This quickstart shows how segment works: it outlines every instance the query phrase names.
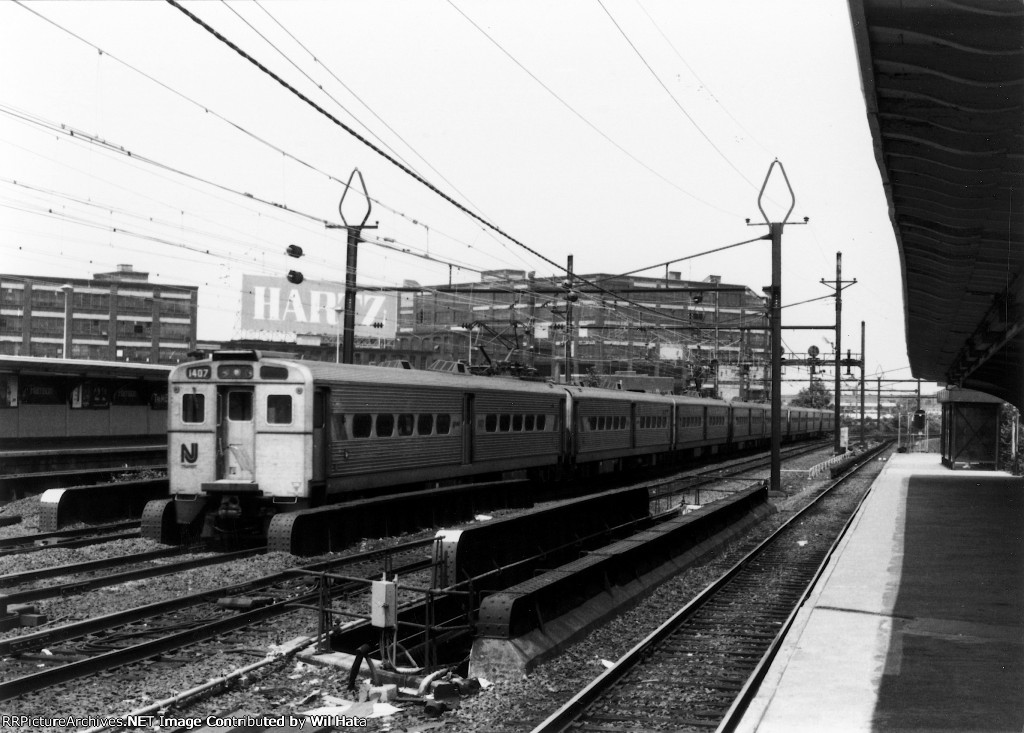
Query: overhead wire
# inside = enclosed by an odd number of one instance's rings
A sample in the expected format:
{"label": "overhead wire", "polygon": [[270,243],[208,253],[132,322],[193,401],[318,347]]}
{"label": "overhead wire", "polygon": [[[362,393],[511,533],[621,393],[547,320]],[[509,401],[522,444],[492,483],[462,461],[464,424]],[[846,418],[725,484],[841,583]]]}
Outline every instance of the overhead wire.
{"label": "overhead wire", "polygon": [[[228,41],[222,37],[215,31],[206,24],[196,18],[177,3],[176,3],[171,0],[168,1],[173,5],[179,8],[183,12],[205,28],[230,46],[234,48],[234,50],[245,57],[253,63],[259,67],[267,73],[273,73],[268,71],[264,68],[260,66],[259,62],[249,56],[238,48],[234,46]],[[505,237],[518,244],[528,251],[532,254],[547,262],[552,265],[558,269],[563,269],[558,264],[544,257],[544,256],[510,237],[502,231],[471,212],[466,209],[466,212],[493,230]],[[284,209],[291,212],[292,210],[282,205],[260,199],[255,199],[261,202],[272,206],[276,206]],[[293,93],[299,94],[301,97],[301,93],[298,93],[297,90],[291,89],[288,84],[279,78],[276,79],[283,85],[290,88]],[[329,114],[316,106],[311,100],[305,99],[304,101],[312,105],[324,114]],[[313,217],[310,215],[305,215],[312,219],[321,222],[325,221],[317,217]],[[654,313],[664,316],[664,313],[651,309],[647,309]],[[101,139],[97,138],[93,141],[97,144],[104,142]],[[616,295],[611,291],[601,289],[605,292],[611,295]],[[446,196],[446,195],[435,189],[435,191],[444,197],[451,198]],[[363,140],[364,143],[374,147],[372,144],[367,141]],[[634,302],[627,298],[622,298],[627,302]],[[354,134],[359,135],[353,131],[349,130],[351,134]],[[378,150],[379,153],[388,157],[384,153]],[[462,206],[456,202],[452,202],[458,206]],[[410,174],[416,177],[415,173],[410,172]],[[431,184],[424,182],[429,187],[431,187]],[[337,123],[344,127],[344,125],[338,121]],[[587,282],[581,278],[578,278],[583,282]],[[396,162],[396,165],[399,165],[401,168],[401,164]],[[639,306],[639,304],[637,304],[642,310],[644,306]],[[176,170],[172,168],[168,168],[171,170]],[[250,196],[250,198],[256,198]],[[672,320],[678,320],[677,318]],[[466,207],[461,207],[464,209]],[[174,171],[177,172],[181,171]]]}
{"label": "overhead wire", "polygon": [[[281,84],[297,95],[320,112],[330,118],[370,147],[374,149],[380,154],[387,158],[387,154],[377,148],[371,143],[360,136],[328,113],[285,82],[260,64],[260,63],[222,36],[208,25],[172,0],[168,0],[169,4],[175,6],[194,21],[263,71],[273,77]],[[558,270],[567,271],[561,266],[524,244],[506,234],[496,227],[456,202],[451,201],[457,206],[489,228],[505,237],[554,267]],[[284,210],[291,213],[297,213],[302,216],[321,223],[326,223],[326,221],[313,215],[299,212],[292,208],[279,203],[259,198],[246,192],[241,194],[258,202]],[[168,90],[196,105],[200,106],[209,113],[209,109],[186,97],[171,87],[113,56],[106,52],[107,55]],[[121,148],[109,145],[101,138],[84,133],[80,133],[81,137],[94,143],[106,147],[111,151],[129,155],[131,157],[131,153]],[[29,8],[26,9],[79,40],[103,53],[102,49],[74,33]],[[232,189],[211,182],[205,181],[201,177],[191,176],[199,180],[235,193],[240,193]],[[451,198],[441,192],[427,182],[421,181],[426,185],[444,198],[449,199]],[[221,116],[216,115],[234,127],[249,133],[240,126]],[[163,166],[169,170],[184,175],[190,175],[176,169],[172,166]],[[271,145],[276,150],[285,154],[283,150]],[[402,164],[392,160],[401,169]],[[411,175],[416,178],[417,174],[407,171]],[[133,156],[143,160],[147,159],[137,156]],[[154,165],[161,165],[154,161]],[[611,291],[605,290],[609,295]],[[56,126],[51,128],[57,130]],[[629,302],[628,297],[625,301]]]}
{"label": "overhead wire", "polygon": [[386,152],[341,120],[336,117],[258,60],[175,0],[164,0],[169,4],[176,8],[217,39],[237,53],[313,109],[400,170],[458,209],[489,229],[529,252],[536,257],[559,269],[564,269],[558,264],[478,214]]}
{"label": "overhead wire", "polygon": [[[375,118],[392,134],[400,141],[455,191],[477,209],[481,209],[475,203],[446,178],[444,174],[386,121],[360,96],[324,63],[301,41],[257,0],[252,1],[261,10],[286,34],[297,44],[343,88],[359,102]],[[318,87],[341,107],[345,108],[318,83]],[[316,83],[309,75],[302,72],[311,82]],[[287,60],[292,61],[283,52],[279,51]],[[345,110],[349,114],[356,118],[349,110]],[[364,128],[371,129],[363,123]],[[380,136],[375,135],[379,141]]]}
{"label": "overhead wire", "polygon": [[720,212],[733,215],[733,212],[728,211],[706,200],[683,188],[640,159],[598,127],[574,107],[567,102],[498,42],[451,0],[446,0],[458,13],[517,66],[568,110],[604,139],[629,158],[670,186],[692,199]]}
{"label": "overhead wire", "polygon": [[636,0],[637,4],[657,31],[690,73],[711,98],[736,125],[741,130],[766,153],[773,158],[777,157],[750,132],[729,110],[718,98],[707,83],[698,75],[666,33],[662,29],[644,5],[642,0]]}
{"label": "overhead wire", "polygon": [[[6,114],[22,121],[68,137],[80,143],[96,145],[108,152],[125,157],[130,160],[148,164],[169,172],[251,201],[269,206],[287,213],[302,217],[310,221],[325,225],[332,223],[306,212],[255,196],[251,194],[169,165],[127,149],[121,146],[63,123],[50,122],[26,112],[7,107],[0,102],[0,114]],[[464,263],[436,257],[428,257],[432,261],[464,270],[481,271]],[[380,245],[379,240],[365,239],[369,244]]]}
{"label": "overhead wire", "polygon": [[[327,179],[346,187],[347,180],[323,170],[263,138],[240,124],[219,113],[215,109],[188,96],[168,84],[138,68],[35,10],[25,5],[23,0],[13,0],[21,7],[57,29],[142,77],[226,124],[233,129],[306,168],[323,176]],[[422,222],[372,196],[367,196],[370,201],[400,218],[418,225]],[[466,243],[436,227],[430,227],[434,232],[464,246],[473,247]],[[270,205],[278,205],[271,201]]]}
{"label": "overhead wire", "polygon": [[[170,5],[176,8],[194,22],[256,67],[316,111],[392,164],[439,196],[489,229],[502,236],[558,270],[568,273],[567,268],[553,261],[536,250],[510,235],[496,225],[483,218],[387,153],[297,89],[250,54],[175,0],[164,0]],[[611,292],[581,278],[575,278],[606,292]]]}
{"label": "overhead wire", "polygon": [[602,0],[598,0],[598,3],[619,32],[641,61],[676,106],[704,139],[727,164],[731,168],[754,190],[758,190],[758,186],[743,173],[714,142],[686,110],[665,84],[647,60],[607,8]]}

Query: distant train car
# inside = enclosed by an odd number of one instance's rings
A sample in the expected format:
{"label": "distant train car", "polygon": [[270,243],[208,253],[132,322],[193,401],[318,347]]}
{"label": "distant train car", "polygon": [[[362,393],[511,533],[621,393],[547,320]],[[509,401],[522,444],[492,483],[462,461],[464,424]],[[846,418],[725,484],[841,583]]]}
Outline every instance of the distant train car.
{"label": "distant train car", "polygon": [[169,377],[169,478],[172,497],[148,513],[160,533],[169,508],[179,525],[191,525],[203,517],[207,530],[250,521],[254,529],[278,512],[311,507],[343,497],[446,481],[489,478],[523,471],[543,480],[568,475],[586,475],[671,459],[688,452],[696,454],[750,445],[766,439],[769,410],[764,405],[670,396],[456,374],[299,361],[262,356],[255,351],[221,351],[206,360],[176,366]]}
{"label": "distant train car", "polygon": [[8,356],[0,357],[0,475],[29,474],[86,467],[135,465],[139,458],[143,464],[164,463],[166,456],[167,380],[171,367],[163,365]]}

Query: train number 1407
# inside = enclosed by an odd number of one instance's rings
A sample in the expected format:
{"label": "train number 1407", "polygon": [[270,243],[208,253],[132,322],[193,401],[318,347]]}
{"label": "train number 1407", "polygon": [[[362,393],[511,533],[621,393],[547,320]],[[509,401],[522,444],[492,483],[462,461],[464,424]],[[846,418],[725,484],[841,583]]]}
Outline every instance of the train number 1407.
{"label": "train number 1407", "polygon": [[186,368],[186,377],[189,379],[208,379],[211,375],[211,368],[208,366],[195,366]]}

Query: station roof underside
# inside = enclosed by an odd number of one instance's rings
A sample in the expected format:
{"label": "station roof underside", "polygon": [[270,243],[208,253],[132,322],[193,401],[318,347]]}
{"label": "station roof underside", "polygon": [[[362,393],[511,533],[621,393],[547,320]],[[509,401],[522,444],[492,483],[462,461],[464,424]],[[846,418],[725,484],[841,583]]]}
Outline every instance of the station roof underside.
{"label": "station roof underside", "polygon": [[911,370],[915,377],[980,390],[1024,408],[1024,236],[1024,5],[1018,0],[848,0],[870,129],[901,259],[906,333]]}

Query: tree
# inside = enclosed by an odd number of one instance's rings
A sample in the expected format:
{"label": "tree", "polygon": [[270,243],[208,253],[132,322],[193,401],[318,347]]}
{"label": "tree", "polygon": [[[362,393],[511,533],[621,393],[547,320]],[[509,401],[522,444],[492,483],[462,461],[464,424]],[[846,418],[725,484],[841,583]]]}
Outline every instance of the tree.
{"label": "tree", "polygon": [[814,380],[808,387],[801,390],[789,403],[792,406],[819,408],[824,408],[832,405],[832,392],[825,388],[824,383],[820,380]]}

